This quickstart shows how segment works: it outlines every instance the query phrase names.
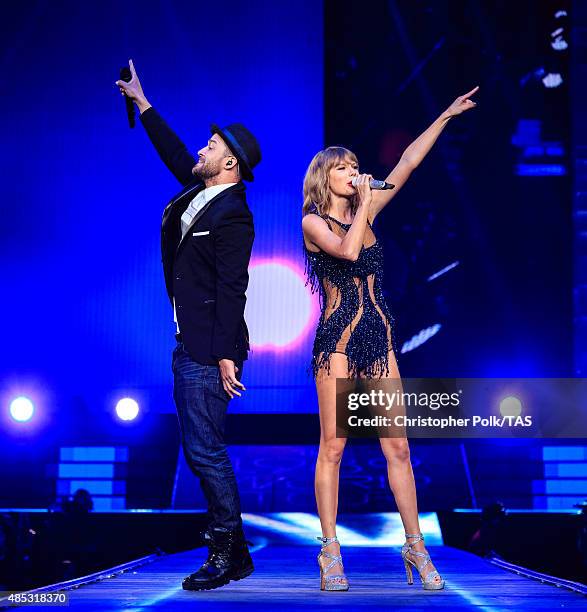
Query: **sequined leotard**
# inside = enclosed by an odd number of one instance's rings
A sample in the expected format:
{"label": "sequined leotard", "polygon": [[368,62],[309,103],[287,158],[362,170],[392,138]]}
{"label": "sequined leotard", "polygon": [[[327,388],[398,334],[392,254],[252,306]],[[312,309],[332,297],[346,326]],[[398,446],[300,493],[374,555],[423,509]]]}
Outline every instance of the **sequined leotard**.
{"label": "sequined leotard", "polygon": [[[311,369],[315,377],[323,366],[330,373],[330,357],[332,353],[344,353],[348,360],[349,378],[358,376],[359,372],[368,378],[390,376],[389,351],[396,355],[393,319],[384,300],[381,283],[383,271],[383,251],[380,243],[376,241],[370,222],[366,228],[364,242],[357,261],[344,260],[330,255],[321,250],[317,252],[309,250],[304,243],[307,281],[313,293],[319,291],[321,313],[316,332]],[[327,215],[322,217],[333,232],[342,237],[351,227]],[[319,214],[314,206],[307,214]]]}

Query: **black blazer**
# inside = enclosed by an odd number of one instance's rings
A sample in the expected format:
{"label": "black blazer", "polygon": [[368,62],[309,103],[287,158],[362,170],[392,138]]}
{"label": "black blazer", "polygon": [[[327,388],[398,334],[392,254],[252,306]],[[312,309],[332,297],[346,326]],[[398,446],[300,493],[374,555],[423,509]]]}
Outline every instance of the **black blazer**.
{"label": "black blazer", "polygon": [[224,357],[240,363],[248,358],[249,337],[244,315],[248,282],[248,268],[254,237],[253,218],[246,201],[244,184],[240,182],[226,189],[208,202],[197,214],[182,240],[180,218],[190,202],[205,185],[194,178],[191,171],[196,162],[183,143],[152,106],[141,114],[141,121],[151,141],[165,164],[185,188],[171,200],[164,211],[161,232],[162,259],[167,291],[171,301],[175,300],[178,323],[185,348],[195,361],[211,365]]}

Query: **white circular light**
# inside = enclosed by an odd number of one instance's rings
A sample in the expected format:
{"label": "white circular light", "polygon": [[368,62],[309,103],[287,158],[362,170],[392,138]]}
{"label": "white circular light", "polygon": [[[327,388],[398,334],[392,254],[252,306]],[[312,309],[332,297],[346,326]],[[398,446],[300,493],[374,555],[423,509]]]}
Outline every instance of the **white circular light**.
{"label": "white circular light", "polygon": [[22,422],[30,421],[34,413],[34,404],[30,399],[24,396],[19,396],[10,402],[10,414],[15,421]]}
{"label": "white circular light", "polygon": [[288,262],[281,259],[253,263],[249,271],[250,279],[246,309],[246,316],[250,331],[251,344],[255,347],[264,348],[278,351],[292,346],[304,336],[312,319],[314,307],[312,294],[305,285],[305,278]]}
{"label": "white circular light", "polygon": [[502,416],[508,416],[515,417],[520,416],[522,409],[522,404],[518,397],[512,396],[507,396],[500,401],[499,409]]}
{"label": "white circular light", "polygon": [[129,421],[134,420],[137,416],[139,412],[139,405],[134,399],[130,398],[122,398],[117,402],[116,409],[117,416],[124,421]]}

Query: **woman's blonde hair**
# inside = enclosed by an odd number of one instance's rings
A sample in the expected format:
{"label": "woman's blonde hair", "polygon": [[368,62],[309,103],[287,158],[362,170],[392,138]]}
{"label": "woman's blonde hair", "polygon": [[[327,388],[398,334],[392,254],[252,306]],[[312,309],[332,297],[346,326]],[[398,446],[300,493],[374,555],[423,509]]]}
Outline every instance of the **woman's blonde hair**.
{"label": "woman's blonde hair", "polygon": [[[328,213],[330,206],[330,198],[329,173],[331,169],[342,161],[349,160],[358,164],[358,160],[353,152],[343,147],[332,146],[318,152],[311,161],[306,172],[303,185],[303,203],[302,212],[305,216],[314,204],[322,217]],[[354,195],[351,199],[351,211],[354,216],[358,206],[358,196]]]}

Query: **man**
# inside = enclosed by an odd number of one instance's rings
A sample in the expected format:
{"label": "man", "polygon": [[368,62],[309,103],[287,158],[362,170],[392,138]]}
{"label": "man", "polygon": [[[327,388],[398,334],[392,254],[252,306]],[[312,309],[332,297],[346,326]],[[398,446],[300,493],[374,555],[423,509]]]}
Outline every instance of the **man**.
{"label": "man", "polygon": [[212,589],[252,574],[253,566],[242,527],[238,489],[224,439],[225,416],[229,400],[246,388],[240,381],[243,365],[249,350],[248,332],[244,317],[249,262],[254,236],[253,218],[246,201],[244,180],[253,181],[253,169],[261,159],[259,145],[254,136],[241,124],[233,124],[222,129],[213,124],[208,142],[199,152],[197,161],[147,100],[131,59],[129,63],[132,77],[129,82],[116,81],[121,93],[134,101],[140,112],[140,119],[161,159],[185,188],[167,205],[163,215],[161,237],[163,266],[166,286],[177,324],[177,344],[173,353],[174,395],[180,426],[183,449],[189,466],[198,477],[207,500],[211,522],[205,535],[209,549],[208,557],[200,569],[183,580],[183,588],[190,590]]}

